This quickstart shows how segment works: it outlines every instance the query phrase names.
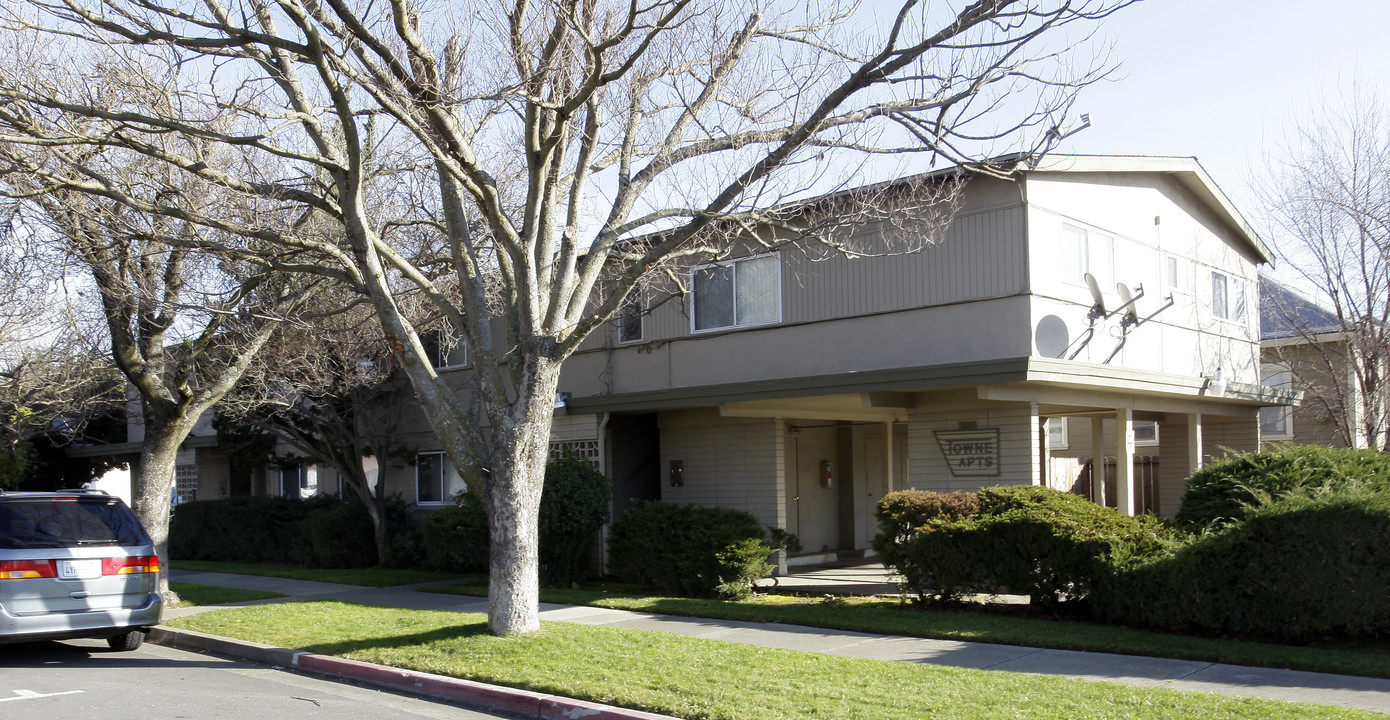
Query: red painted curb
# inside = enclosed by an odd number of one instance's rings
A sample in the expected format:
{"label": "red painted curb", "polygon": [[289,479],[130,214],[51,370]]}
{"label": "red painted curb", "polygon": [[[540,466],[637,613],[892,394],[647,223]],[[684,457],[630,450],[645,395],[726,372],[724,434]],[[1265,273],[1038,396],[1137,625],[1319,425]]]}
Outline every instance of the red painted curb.
{"label": "red painted curb", "polygon": [[304,652],[295,658],[294,666],[306,671],[365,682],[446,699],[529,718],[533,717],[548,720],[674,720],[667,716],[471,681],[426,673],[391,668],[353,660]]}

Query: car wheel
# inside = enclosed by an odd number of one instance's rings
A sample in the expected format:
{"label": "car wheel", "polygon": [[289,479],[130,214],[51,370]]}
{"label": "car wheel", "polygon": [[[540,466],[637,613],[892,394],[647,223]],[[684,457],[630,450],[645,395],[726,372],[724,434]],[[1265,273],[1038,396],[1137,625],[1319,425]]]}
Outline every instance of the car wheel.
{"label": "car wheel", "polygon": [[140,647],[144,640],[146,633],[139,630],[134,630],[107,638],[107,642],[110,648],[115,651],[132,651]]}

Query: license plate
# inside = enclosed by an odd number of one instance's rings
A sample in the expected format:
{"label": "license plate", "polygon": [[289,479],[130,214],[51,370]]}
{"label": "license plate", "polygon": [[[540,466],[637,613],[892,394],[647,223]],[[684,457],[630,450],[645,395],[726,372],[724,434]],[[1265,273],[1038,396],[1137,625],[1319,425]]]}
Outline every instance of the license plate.
{"label": "license plate", "polygon": [[82,559],[78,560],[59,560],[57,564],[58,578],[63,579],[91,579],[101,577],[102,573],[102,561],[98,559]]}

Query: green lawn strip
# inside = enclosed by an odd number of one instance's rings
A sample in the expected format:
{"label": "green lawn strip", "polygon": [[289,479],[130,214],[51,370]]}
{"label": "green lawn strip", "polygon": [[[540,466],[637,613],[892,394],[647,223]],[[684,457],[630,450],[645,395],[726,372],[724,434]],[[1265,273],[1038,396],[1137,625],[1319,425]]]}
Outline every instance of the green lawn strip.
{"label": "green lawn strip", "polygon": [[278,593],[253,589],[231,588],[189,583],[171,582],[170,587],[180,598],[179,606],[183,607],[237,603],[284,597],[285,595]]}
{"label": "green lawn strip", "polygon": [[541,633],[502,639],[487,634],[484,615],[395,609],[336,602],[302,602],[214,611],[173,621],[171,625],[212,634],[646,710],[686,718],[734,720],[855,718],[865,720],[901,720],[915,717],[954,720],[1001,717],[1025,719],[1130,718],[1374,719],[1385,716],[1358,710],[1072,680],[1063,678],[839,657],[692,638],[666,633],[545,622]]}
{"label": "green lawn strip", "polygon": [[374,587],[384,587],[456,579],[457,575],[413,569],[383,568],[332,569],[318,568],[306,568],[281,564],[238,563],[206,561],[174,560],[171,564],[174,569],[202,572],[211,572],[283,578]]}
{"label": "green lawn strip", "polygon": [[[1095,623],[1013,617],[982,612],[926,610],[892,600],[848,597],[826,602],[822,599],[770,594],[735,602],[716,600],[638,596],[587,589],[540,589],[543,602],[602,607],[663,614],[755,622],[772,622],[869,633],[1139,655],[1390,678],[1390,646],[1385,643],[1365,649],[1299,646],[1176,635]],[[474,585],[439,585],[421,590],[471,595],[486,595],[486,587]]]}

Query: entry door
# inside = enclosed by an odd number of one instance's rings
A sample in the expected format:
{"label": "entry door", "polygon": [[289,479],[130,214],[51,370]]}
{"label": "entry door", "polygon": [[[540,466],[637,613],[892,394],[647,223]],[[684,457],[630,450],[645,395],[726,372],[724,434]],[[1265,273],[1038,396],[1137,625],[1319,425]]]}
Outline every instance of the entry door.
{"label": "entry door", "polygon": [[856,548],[868,548],[877,530],[876,510],[885,493],[886,478],[884,460],[884,436],[882,431],[877,429],[869,429],[863,435],[864,505],[861,510],[863,514],[856,526]]}

